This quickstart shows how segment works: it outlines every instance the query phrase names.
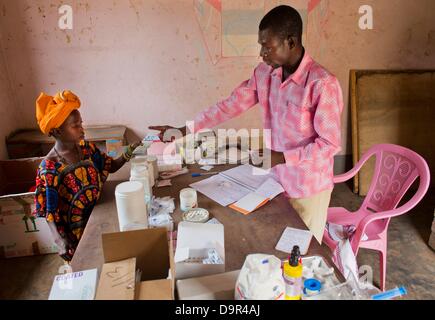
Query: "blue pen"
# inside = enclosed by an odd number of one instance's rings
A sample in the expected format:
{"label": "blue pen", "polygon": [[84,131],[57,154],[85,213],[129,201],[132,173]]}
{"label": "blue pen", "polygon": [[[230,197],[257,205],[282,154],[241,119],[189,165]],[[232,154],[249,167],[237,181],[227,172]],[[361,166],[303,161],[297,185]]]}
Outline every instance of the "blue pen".
{"label": "blue pen", "polygon": [[219,173],[217,172],[208,172],[204,173],[192,173],[191,177],[192,176],[193,177],[197,177],[205,175],[209,175]]}
{"label": "blue pen", "polygon": [[397,288],[397,287],[391,290],[378,294],[372,296],[370,297],[374,300],[389,300],[393,298],[399,297],[408,294],[404,286]]}

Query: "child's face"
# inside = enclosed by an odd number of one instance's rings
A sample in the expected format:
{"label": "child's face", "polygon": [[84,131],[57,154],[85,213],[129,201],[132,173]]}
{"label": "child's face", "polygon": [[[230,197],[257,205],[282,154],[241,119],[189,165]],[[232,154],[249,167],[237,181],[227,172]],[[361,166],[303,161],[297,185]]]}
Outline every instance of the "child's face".
{"label": "child's face", "polygon": [[65,142],[78,142],[84,139],[84,130],[82,124],[82,119],[79,110],[74,110],[60,127],[59,129],[60,139]]}

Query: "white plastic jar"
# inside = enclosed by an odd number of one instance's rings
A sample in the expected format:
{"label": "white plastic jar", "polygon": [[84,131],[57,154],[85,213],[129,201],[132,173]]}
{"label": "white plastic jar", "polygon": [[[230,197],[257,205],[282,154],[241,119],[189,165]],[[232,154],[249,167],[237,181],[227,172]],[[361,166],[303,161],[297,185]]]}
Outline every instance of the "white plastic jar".
{"label": "white plastic jar", "polygon": [[152,167],[154,181],[156,181],[157,180],[159,175],[158,164],[158,160],[156,156],[154,155],[148,155],[147,158],[147,162],[149,167]]}
{"label": "white plastic jar", "polygon": [[123,231],[139,229],[143,229],[148,227],[148,217],[147,208],[144,199],[144,188],[142,183],[138,181],[129,181],[118,184],[115,190],[115,196],[120,230]]}
{"label": "white plastic jar", "polygon": [[180,191],[180,207],[182,211],[186,211],[197,207],[197,194],[195,189],[189,188],[185,188]]}
{"label": "white plastic jar", "polygon": [[150,183],[149,171],[148,168],[146,160],[143,158],[136,158],[136,157],[132,159],[130,174],[130,181],[140,181],[144,186],[144,198],[147,205],[150,201],[152,197],[152,187]]}

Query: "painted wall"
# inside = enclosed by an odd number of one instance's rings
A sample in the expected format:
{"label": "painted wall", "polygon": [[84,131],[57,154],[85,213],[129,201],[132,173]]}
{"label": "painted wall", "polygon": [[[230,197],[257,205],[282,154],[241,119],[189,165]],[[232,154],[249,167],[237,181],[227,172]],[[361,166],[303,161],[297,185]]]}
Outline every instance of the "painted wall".
{"label": "painted wall", "polygon": [[[345,100],[345,107],[342,124],[343,147],[347,154],[352,153],[351,142],[351,130],[349,98],[349,70],[354,69],[435,69],[435,19],[431,16],[435,11],[435,1],[429,0],[418,0],[414,1],[400,0],[354,0],[350,1],[340,0],[321,0],[314,10],[310,12],[308,22],[308,40],[307,47],[314,58],[337,76],[342,86]],[[373,30],[361,30],[358,25],[360,15],[358,11],[361,5],[370,5],[373,9]]]}
{"label": "painted wall", "polygon": [[[7,67],[8,73],[1,72],[0,83],[1,110],[2,115],[6,112],[10,118],[2,117],[0,134],[3,136],[17,127],[36,127],[34,101],[41,90],[51,93],[68,87],[80,96],[83,106],[81,110],[85,124],[125,124],[141,137],[149,124],[168,124],[180,126],[198,112],[216,101],[229,95],[232,89],[250,76],[259,59],[250,52],[243,57],[235,57],[228,53],[229,44],[215,40],[238,41],[238,45],[255,46],[255,34],[241,26],[219,29],[219,23],[227,21],[236,10],[248,21],[256,20],[256,26],[265,9],[280,3],[292,3],[292,1],[260,0],[232,2],[225,1],[163,0],[85,0],[0,0],[0,22],[1,48],[5,63],[0,62],[0,69]],[[295,0],[308,22],[306,32],[306,47],[312,56],[337,76],[343,88],[347,107],[349,70],[353,68],[435,68],[435,20],[429,15],[435,11],[435,0],[409,0],[313,0],[307,1]],[[226,123],[223,127],[248,128],[262,127],[259,108],[254,108],[243,115]],[[374,12],[374,29],[362,31],[358,26],[358,8],[364,4],[372,5]],[[58,26],[60,4],[70,4],[73,9],[73,30],[60,30]],[[343,153],[351,153],[349,115],[346,107],[343,117]]]}
{"label": "painted wall", "polygon": [[[3,53],[0,49],[0,159],[6,159],[7,157],[6,146],[4,142],[5,137],[13,131],[18,125],[19,121],[18,117],[19,113],[14,110],[16,104],[13,98],[10,83],[10,79],[8,70],[6,62],[3,55]],[[0,44],[2,43],[1,34],[0,36]]]}

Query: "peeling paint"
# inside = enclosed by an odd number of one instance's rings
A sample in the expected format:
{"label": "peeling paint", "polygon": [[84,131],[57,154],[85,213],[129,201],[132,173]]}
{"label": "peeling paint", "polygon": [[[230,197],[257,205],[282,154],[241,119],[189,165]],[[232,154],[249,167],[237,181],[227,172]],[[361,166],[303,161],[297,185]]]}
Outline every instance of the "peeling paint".
{"label": "peeling paint", "polygon": [[71,39],[69,35],[66,35],[67,43],[71,43]]}

